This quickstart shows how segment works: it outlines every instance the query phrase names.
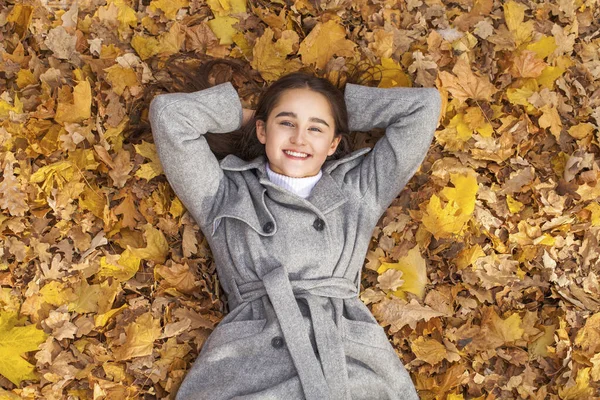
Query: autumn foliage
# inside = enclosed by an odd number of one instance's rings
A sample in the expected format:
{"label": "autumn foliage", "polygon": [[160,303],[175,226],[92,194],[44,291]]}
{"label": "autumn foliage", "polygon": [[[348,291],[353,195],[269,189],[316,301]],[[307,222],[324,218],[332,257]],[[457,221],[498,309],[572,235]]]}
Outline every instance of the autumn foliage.
{"label": "autumn foliage", "polygon": [[333,1],[155,0],[11,0],[0,11],[0,310],[0,399],[56,399],[171,398],[205,340],[226,310],[212,258],[203,236],[165,180],[149,131],[134,138],[130,134],[146,114],[131,112],[141,105],[144,88],[156,82],[167,58],[182,52],[245,60],[267,83],[288,72],[304,69],[331,76],[362,62],[381,86],[437,86],[444,99],[443,114],[428,156],[419,171],[379,221],[365,264],[361,297],[384,328],[424,399],[591,399],[600,389],[600,146],[600,4],[594,0],[529,1],[457,0],[337,0]]}

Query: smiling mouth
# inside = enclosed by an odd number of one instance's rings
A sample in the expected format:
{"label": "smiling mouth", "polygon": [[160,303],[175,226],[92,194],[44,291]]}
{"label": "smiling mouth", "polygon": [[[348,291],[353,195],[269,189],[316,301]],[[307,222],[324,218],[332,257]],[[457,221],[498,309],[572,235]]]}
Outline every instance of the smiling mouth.
{"label": "smiling mouth", "polygon": [[296,158],[308,158],[310,155],[306,153],[292,151],[290,150],[283,150],[284,153],[289,156]]}

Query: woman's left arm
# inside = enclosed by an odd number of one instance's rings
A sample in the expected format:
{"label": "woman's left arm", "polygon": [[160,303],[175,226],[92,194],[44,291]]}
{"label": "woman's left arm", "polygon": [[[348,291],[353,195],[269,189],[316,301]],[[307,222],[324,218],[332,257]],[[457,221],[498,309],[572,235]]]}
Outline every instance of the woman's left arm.
{"label": "woman's left arm", "polygon": [[364,159],[358,168],[349,172],[345,182],[354,181],[364,199],[374,208],[381,212],[385,210],[418,169],[429,149],[440,115],[441,100],[439,92],[433,88],[378,88],[347,84],[345,91],[345,99],[348,111],[350,129],[354,131],[368,131],[374,128],[385,128],[385,134],[376,144],[374,148]]}

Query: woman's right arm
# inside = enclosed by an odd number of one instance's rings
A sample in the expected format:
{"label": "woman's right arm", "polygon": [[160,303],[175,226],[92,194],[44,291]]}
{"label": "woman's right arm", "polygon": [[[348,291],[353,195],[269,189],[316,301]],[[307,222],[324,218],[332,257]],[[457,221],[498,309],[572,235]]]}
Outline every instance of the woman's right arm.
{"label": "woman's right arm", "polygon": [[166,177],[179,198],[201,226],[205,225],[217,198],[223,195],[225,182],[224,174],[203,135],[208,132],[215,133],[230,132],[240,128],[242,120],[242,109],[238,94],[230,83],[225,83],[207,89],[191,93],[178,93],[158,95],[152,100],[149,110],[149,117],[155,144]]}

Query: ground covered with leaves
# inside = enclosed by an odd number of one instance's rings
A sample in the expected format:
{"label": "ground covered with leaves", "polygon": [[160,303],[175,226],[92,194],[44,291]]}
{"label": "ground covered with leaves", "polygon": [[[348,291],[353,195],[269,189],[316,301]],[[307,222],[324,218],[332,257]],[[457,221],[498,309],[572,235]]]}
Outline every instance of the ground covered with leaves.
{"label": "ground covered with leaves", "polygon": [[439,127],[425,163],[379,222],[365,264],[361,296],[388,334],[423,399],[587,399],[596,397],[600,386],[600,204],[599,130],[600,120],[600,5],[596,0],[523,1],[463,0],[337,0],[333,1],[281,0],[270,2],[234,0],[80,0],[11,0],[0,11],[0,264],[0,398],[57,399],[172,398],[203,343],[226,310],[209,250],[200,232],[166,182],[148,131],[144,140],[133,140],[128,134],[139,121],[133,112],[146,86],[155,82],[167,57],[183,52],[244,60],[268,82],[287,72],[307,68],[317,73],[333,75],[361,61],[369,63],[381,86],[438,87],[445,101]]}

